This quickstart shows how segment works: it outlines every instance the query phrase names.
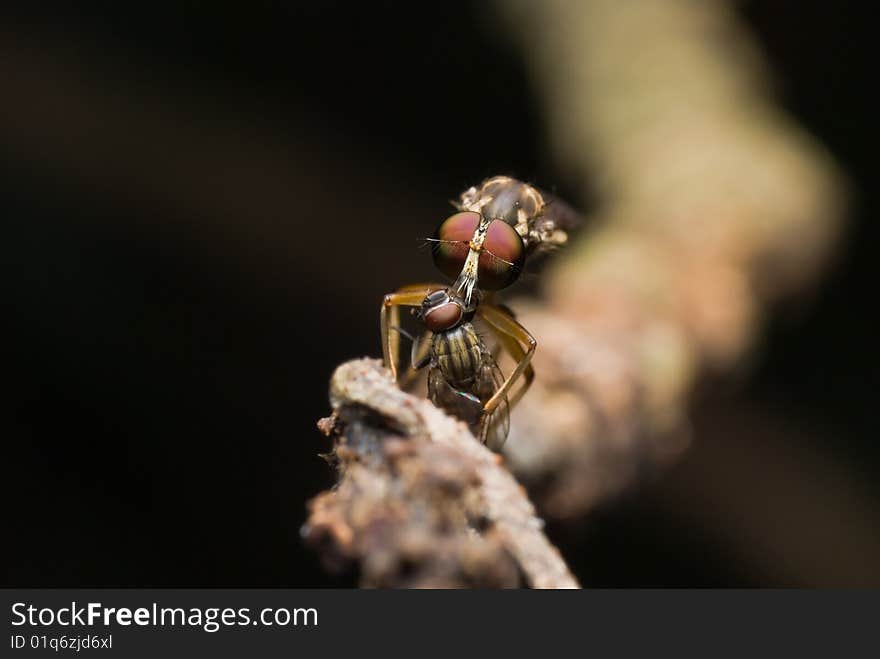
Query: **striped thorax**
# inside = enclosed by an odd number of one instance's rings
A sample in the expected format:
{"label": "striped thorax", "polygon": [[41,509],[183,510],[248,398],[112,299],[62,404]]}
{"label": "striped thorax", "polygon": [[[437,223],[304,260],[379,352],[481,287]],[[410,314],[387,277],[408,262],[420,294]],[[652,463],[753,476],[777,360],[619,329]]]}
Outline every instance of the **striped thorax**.
{"label": "striped thorax", "polygon": [[433,357],[444,378],[454,387],[467,389],[473,384],[483,364],[483,344],[473,325],[469,322],[465,322],[449,330],[434,334],[432,341],[432,349]]}

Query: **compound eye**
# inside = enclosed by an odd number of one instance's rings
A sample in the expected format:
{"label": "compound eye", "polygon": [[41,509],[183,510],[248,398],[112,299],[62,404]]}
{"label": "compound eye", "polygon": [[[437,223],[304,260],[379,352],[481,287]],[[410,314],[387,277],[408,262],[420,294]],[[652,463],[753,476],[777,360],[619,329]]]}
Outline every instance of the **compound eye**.
{"label": "compound eye", "polygon": [[479,257],[478,270],[478,285],[487,290],[499,290],[508,286],[516,280],[522,269],[525,253],[525,249],[522,239],[515,229],[508,224],[500,220],[495,220],[489,226],[483,245],[483,250]]}
{"label": "compound eye", "polygon": [[441,223],[434,235],[432,252],[435,265],[439,270],[452,279],[457,278],[463,267],[469,251],[469,244],[480,222],[480,213],[469,211],[454,214]]}
{"label": "compound eye", "polygon": [[462,308],[457,304],[453,302],[449,302],[434,307],[425,312],[424,317],[424,322],[427,328],[434,332],[440,332],[451,328],[458,324],[463,315]]}

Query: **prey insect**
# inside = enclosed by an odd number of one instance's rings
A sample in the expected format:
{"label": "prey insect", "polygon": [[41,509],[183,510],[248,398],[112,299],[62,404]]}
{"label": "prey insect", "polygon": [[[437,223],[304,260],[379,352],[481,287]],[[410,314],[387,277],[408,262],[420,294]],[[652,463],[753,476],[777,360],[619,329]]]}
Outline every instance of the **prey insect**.
{"label": "prey insect", "polygon": [[[455,205],[459,211],[442,222],[430,240],[435,266],[454,281],[451,285],[437,283],[408,285],[384,297],[380,316],[384,362],[397,380],[400,358],[400,307],[411,307],[422,324],[422,335],[414,338],[406,378],[411,379],[420,369],[428,367],[428,396],[434,404],[467,423],[477,438],[495,451],[501,448],[509,431],[509,410],[518,402],[535,377],[530,361],[538,343],[507,309],[494,303],[494,293],[511,285],[518,278],[527,259],[546,248],[566,243],[566,229],[573,224],[574,213],[564,204],[550,203],[538,189],[507,176],[497,176],[465,191]],[[473,323],[477,318],[487,329],[497,349],[508,352],[515,366],[505,378],[492,351]]]}

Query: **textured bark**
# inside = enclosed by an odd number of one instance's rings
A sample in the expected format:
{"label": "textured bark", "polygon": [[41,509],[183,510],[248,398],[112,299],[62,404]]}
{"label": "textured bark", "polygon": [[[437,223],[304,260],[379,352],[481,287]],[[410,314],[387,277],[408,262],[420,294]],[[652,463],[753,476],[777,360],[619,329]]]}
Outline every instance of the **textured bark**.
{"label": "textured bark", "polygon": [[303,531],[306,541],[318,548],[328,568],[339,569],[354,561],[359,564],[362,585],[382,587],[516,587],[523,581],[534,588],[574,588],[579,587],[555,547],[550,544],[526,494],[503,465],[503,460],[476,441],[464,424],[444,414],[426,400],[401,392],[377,360],[356,360],[341,365],[332,378],[331,393],[334,415],[318,423],[323,432],[336,437],[332,458],[339,470],[338,486],[309,502],[310,516]]}

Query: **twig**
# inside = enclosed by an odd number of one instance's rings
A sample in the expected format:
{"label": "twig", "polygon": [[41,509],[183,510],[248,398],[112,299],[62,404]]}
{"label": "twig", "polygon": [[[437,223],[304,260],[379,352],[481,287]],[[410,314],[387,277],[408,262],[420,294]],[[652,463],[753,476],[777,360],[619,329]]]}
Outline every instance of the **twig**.
{"label": "twig", "polygon": [[547,539],[524,490],[503,466],[501,458],[478,443],[464,424],[448,416],[427,401],[402,392],[377,360],[364,359],[344,363],[333,374],[330,395],[335,415],[318,424],[325,433],[338,436],[333,455],[339,469],[339,485],[310,502],[310,516],[303,532],[307,541],[318,548],[328,567],[339,569],[353,560],[359,564],[362,585],[392,587],[517,586],[521,576],[533,588],[579,588],[556,548]]}

